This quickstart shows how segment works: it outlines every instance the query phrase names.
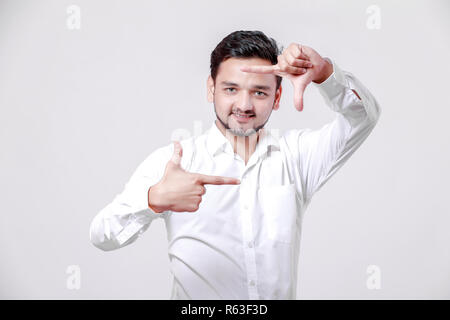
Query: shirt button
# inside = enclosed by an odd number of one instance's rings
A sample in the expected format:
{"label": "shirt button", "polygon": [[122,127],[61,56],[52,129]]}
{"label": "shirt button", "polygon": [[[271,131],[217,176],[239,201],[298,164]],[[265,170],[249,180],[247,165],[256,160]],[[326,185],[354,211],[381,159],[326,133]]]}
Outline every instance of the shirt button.
{"label": "shirt button", "polygon": [[249,208],[247,207],[249,206],[245,205],[242,207],[246,210]]}
{"label": "shirt button", "polygon": [[254,280],[250,280],[249,284],[251,285],[249,286],[254,286],[255,284]]}
{"label": "shirt button", "polygon": [[248,247],[251,248],[253,247],[253,243],[251,242],[252,241],[248,242]]}

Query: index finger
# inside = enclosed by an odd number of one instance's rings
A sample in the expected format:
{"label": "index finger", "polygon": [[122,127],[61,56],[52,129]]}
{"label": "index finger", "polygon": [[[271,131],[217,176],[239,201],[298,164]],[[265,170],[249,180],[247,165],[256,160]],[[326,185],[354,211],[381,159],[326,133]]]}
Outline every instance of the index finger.
{"label": "index finger", "polygon": [[240,180],[235,178],[218,176],[214,176],[208,175],[199,174],[197,175],[201,184],[207,184],[222,185],[227,184],[240,184]]}
{"label": "index finger", "polygon": [[275,74],[275,72],[279,70],[279,69],[278,65],[273,65],[269,66],[242,66],[240,69],[241,71],[246,72],[258,73],[265,74]]}

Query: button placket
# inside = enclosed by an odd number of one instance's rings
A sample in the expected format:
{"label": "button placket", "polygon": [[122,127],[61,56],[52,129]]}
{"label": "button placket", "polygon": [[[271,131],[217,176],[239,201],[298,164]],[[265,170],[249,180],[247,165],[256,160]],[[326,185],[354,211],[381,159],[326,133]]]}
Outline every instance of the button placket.
{"label": "button placket", "polygon": [[248,177],[244,174],[241,179],[240,189],[240,198],[242,214],[243,232],[243,242],[245,259],[246,265],[248,290],[250,299],[258,299],[259,295],[256,285],[257,276],[256,265],[256,259],[255,252],[253,246],[253,229],[252,225],[251,202],[252,197],[250,193],[251,192],[248,185]]}

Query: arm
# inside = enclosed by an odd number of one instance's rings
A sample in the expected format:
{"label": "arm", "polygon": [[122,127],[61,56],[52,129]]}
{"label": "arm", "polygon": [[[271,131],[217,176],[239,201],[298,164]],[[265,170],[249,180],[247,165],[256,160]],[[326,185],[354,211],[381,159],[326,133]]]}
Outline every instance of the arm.
{"label": "arm", "polygon": [[157,149],[151,154],[140,164],[126,184],[123,191],[114,198],[112,202],[102,209],[93,219],[90,226],[90,241],[98,248],[105,251],[109,251],[121,248],[135,241],[141,234],[147,230],[153,220],[159,217],[163,217],[168,211],[157,213],[148,205],[148,194],[149,188],[157,183],[161,178],[164,172],[164,166],[168,158],[165,154],[170,151],[168,147]]}
{"label": "arm", "polygon": [[381,110],[377,102],[370,92],[351,73],[343,71],[330,59],[326,58],[333,66],[333,73],[323,82],[313,84],[318,88],[326,103],[336,114],[335,120],[318,130],[305,129],[289,131],[286,136],[288,145],[296,149],[292,152],[297,158],[302,187],[306,204],[310,201],[313,195],[327,182],[358,148],[368,136],[376,124],[380,115]]}
{"label": "arm", "polygon": [[114,200],[99,212],[92,222],[90,229],[90,239],[95,246],[105,251],[109,251],[123,247],[135,241],[142,233],[146,231],[153,220],[159,217],[165,217],[172,212],[194,212],[198,210],[202,195],[206,192],[204,184],[222,185],[227,184],[239,184],[239,179],[229,177],[213,176],[187,172],[191,164],[195,151],[194,139],[190,138],[175,144],[171,144],[155,151],[138,167],[126,185],[122,193],[116,196]]}
{"label": "arm", "polygon": [[377,102],[368,90],[351,73],[343,71],[329,58],[324,58],[313,49],[308,46],[292,43],[278,57],[277,65],[245,66],[241,67],[241,71],[276,75],[288,78],[292,82],[294,89],[294,105],[298,111],[303,111],[303,94],[306,87],[312,82],[317,86],[326,103],[336,114],[336,119],[315,132],[310,129],[292,130],[286,132],[283,138],[298,170],[297,176],[300,180],[303,202],[307,204],[311,198],[322,186],[348,159],[369,135],[377,122],[381,111]]}

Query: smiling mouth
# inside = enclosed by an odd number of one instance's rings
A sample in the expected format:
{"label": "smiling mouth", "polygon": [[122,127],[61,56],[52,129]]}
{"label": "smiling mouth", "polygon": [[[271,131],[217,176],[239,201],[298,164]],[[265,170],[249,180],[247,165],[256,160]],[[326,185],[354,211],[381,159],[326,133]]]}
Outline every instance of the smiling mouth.
{"label": "smiling mouth", "polygon": [[235,113],[231,113],[235,116],[239,118],[246,119],[254,117],[256,115],[241,114]]}

